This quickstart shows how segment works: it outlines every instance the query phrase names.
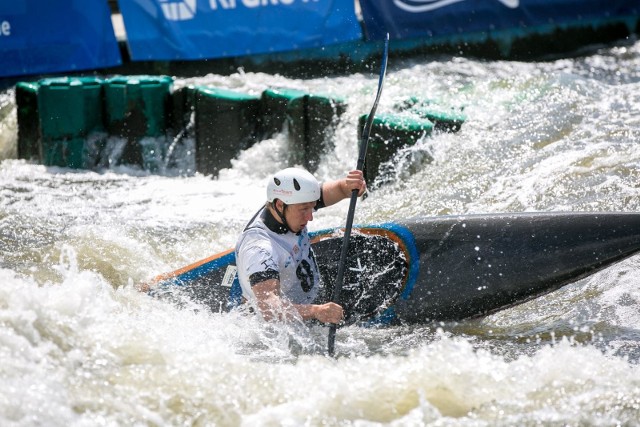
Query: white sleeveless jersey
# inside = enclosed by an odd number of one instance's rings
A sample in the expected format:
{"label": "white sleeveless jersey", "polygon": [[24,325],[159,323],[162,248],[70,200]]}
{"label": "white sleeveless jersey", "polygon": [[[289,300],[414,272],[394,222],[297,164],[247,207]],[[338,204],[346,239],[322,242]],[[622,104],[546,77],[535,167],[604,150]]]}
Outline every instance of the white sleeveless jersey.
{"label": "white sleeveless jersey", "polygon": [[306,227],[300,233],[296,234],[286,229],[281,224],[279,229],[274,230],[269,228],[265,221],[269,222],[270,213],[264,208],[249,224],[239,238],[236,247],[236,260],[238,271],[238,276],[244,297],[253,303],[256,299],[251,286],[262,281],[275,278],[280,280],[281,295],[294,304],[311,304],[317,295],[320,283],[320,277]]}

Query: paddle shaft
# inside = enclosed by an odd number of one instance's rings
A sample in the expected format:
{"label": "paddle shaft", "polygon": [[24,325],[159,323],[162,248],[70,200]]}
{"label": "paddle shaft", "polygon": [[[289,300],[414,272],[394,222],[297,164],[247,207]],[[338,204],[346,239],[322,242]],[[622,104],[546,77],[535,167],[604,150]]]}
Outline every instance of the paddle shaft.
{"label": "paddle shaft", "polygon": [[[388,56],[389,34],[387,34],[385,39],[384,50],[381,66],[377,92],[374,103],[364,126],[360,142],[359,153],[356,169],[363,170],[371,130],[376,110],[381,96],[386,69]],[[332,297],[333,303],[339,303],[341,290],[343,286],[346,261],[349,245],[350,238],[358,195],[358,189],[352,191],[350,202],[341,250],[340,259],[336,281]],[[328,337],[328,354],[333,357],[335,346],[336,324],[330,326]]]}

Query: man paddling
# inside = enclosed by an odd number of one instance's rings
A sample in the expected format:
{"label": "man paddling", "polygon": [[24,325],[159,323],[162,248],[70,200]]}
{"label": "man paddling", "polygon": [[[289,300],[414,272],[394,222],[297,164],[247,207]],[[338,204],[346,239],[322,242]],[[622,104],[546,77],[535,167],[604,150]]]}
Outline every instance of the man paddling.
{"label": "man paddling", "polygon": [[320,277],[307,230],[307,223],[313,220],[313,213],[320,208],[332,205],[351,196],[353,190],[357,190],[360,196],[367,188],[361,170],[350,171],[345,178],[320,184],[313,175],[305,170],[294,168],[287,168],[276,173],[269,180],[267,187],[267,203],[249,222],[237,241],[236,248],[236,260],[243,297],[268,320],[285,319],[295,310],[303,320],[316,319],[324,323],[338,324],[344,316],[342,306],[331,302],[324,304],[313,304],[319,290]]}

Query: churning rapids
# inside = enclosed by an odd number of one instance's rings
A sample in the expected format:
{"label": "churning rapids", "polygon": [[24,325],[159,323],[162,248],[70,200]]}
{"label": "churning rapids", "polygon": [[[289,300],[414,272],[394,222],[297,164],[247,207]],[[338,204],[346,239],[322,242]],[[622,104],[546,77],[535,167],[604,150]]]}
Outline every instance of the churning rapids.
{"label": "churning rapids", "polygon": [[[153,298],[134,289],[137,283],[232,247],[238,233],[263,201],[267,175],[287,165],[287,130],[243,152],[217,179],[177,171],[189,169],[189,141],[180,142],[178,164],[155,174],[121,166],[95,172],[49,168],[16,159],[17,129],[14,90],[0,92],[0,426],[191,425],[390,426],[451,425],[640,425],[640,256],[635,256],[551,294],[483,318],[463,322],[377,328],[349,327],[338,329],[335,360],[325,356],[327,328],[297,324],[270,326],[238,313],[215,314],[187,300],[178,304]],[[463,107],[468,120],[458,133],[434,133],[397,159],[389,183],[370,192],[370,197],[357,205],[355,223],[368,223],[422,215],[535,211],[640,211],[640,42],[600,49],[574,58],[532,63],[483,61],[451,57],[409,61],[391,60],[378,112],[390,111],[396,103],[416,95]],[[356,165],[358,116],[369,111],[377,85],[377,69],[369,73],[306,80],[242,72],[227,76],[210,75],[176,81],[176,86],[194,82],[254,92],[277,85],[345,96],[348,108],[334,136],[336,148],[322,157],[318,178],[337,178]],[[349,202],[318,212],[311,230],[344,225]]]}

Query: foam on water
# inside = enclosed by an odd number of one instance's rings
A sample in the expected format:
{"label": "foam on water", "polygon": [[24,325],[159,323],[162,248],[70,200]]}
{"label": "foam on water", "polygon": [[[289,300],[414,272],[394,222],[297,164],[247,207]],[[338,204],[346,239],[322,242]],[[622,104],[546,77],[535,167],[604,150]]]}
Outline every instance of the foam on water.
{"label": "foam on water", "polygon": [[588,346],[577,345],[567,338],[539,348],[535,355],[522,355],[511,361],[474,346],[467,340],[436,329],[427,341],[407,349],[403,355],[344,355],[336,360],[319,355],[288,356],[290,341],[305,342],[272,329],[268,331],[253,317],[231,314],[216,314],[198,309],[197,305],[178,307],[148,297],[127,286],[116,290],[97,273],[78,269],[72,249],[67,247],[57,266],[63,281],[41,285],[7,270],[1,270],[2,327],[0,336],[1,382],[0,419],[3,425],[193,424],[252,425],[422,425],[437,423],[462,425],[571,424],[584,422],[607,425],[634,421],[640,409],[640,379],[637,366]]}

